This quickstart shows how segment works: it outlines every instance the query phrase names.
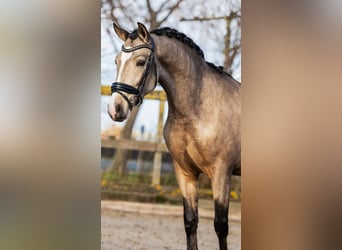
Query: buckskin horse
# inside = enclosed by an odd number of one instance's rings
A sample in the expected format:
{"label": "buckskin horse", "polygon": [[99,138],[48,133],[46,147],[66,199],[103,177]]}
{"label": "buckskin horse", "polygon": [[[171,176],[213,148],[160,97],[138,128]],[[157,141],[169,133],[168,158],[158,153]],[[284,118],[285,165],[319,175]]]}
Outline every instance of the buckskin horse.
{"label": "buckskin horse", "polygon": [[214,227],[218,238],[220,250],[227,249],[228,223],[228,215],[231,179],[231,175],[241,175],[240,116],[241,111],[240,92],[240,83],[234,79],[220,67],[205,61],[203,52],[194,41],[183,33],[167,27],[155,29],[149,32],[143,24],[138,23],[138,28],[131,33],[114,23],[114,30],[117,35],[124,43],[120,53],[116,56],[117,74],[116,81],[111,85],[112,99],[108,106],[108,113],[114,121],[124,121],[135,106],[141,105],[144,96],[153,91],[158,81],[166,93],[169,107],[167,120],[163,132],[166,144],[172,157],[176,177],[183,196],[184,222],[187,241],[187,249],[197,249],[198,201],[198,180],[200,172],[207,175],[211,182],[213,194],[215,214],[214,219]]}

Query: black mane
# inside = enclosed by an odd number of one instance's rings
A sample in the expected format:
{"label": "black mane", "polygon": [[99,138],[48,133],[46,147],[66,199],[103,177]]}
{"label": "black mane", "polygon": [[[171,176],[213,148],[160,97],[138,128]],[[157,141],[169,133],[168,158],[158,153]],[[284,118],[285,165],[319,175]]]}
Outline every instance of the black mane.
{"label": "black mane", "polygon": [[[204,59],[204,54],[202,50],[193,40],[183,33],[178,31],[175,29],[168,27],[164,27],[162,28],[155,29],[150,32],[150,33],[155,34],[159,36],[166,36],[170,38],[174,38],[182,42],[187,45],[192,49],[196,51],[198,55]],[[221,66],[217,66],[214,64],[206,61],[207,65],[209,66],[221,74],[224,73],[228,74],[229,76],[231,75],[226,72],[225,72],[223,67]]]}
{"label": "black mane", "polygon": [[196,51],[198,55],[204,59],[204,54],[201,48],[190,38],[183,33],[171,28],[167,27],[162,27],[164,28],[160,28],[152,30],[150,33],[155,34],[159,36],[166,36],[170,38],[175,38],[180,41],[187,45]]}

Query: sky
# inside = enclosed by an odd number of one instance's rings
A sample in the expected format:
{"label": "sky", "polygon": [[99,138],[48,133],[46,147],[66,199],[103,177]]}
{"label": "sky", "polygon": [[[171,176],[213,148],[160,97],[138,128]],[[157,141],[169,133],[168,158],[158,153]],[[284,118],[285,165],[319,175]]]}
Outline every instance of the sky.
{"label": "sky", "polygon": [[[204,52],[206,60],[214,63],[217,65],[223,65],[224,57],[223,53],[221,52],[223,47],[223,37],[225,33],[225,25],[224,21],[215,21],[215,27],[214,31],[218,34],[223,34],[218,42],[217,35],[208,33],[200,22],[179,22],[174,19],[180,19],[180,16],[190,16],[186,13],[177,13],[165,23],[165,26],[169,26],[183,32],[193,39],[201,48]],[[102,18],[101,25],[101,85],[111,85],[111,83],[115,81],[116,73],[114,58],[117,53],[117,49],[121,47],[122,41],[113,34],[110,38],[105,30],[106,25],[112,25],[111,21]],[[144,100],[143,104],[142,104],[135,124],[132,131],[138,130],[144,125],[146,132],[155,133],[157,129],[159,106],[159,102],[155,100]],[[110,96],[101,96],[101,129],[103,130],[113,125],[118,126],[123,126],[124,123],[113,122],[107,114],[107,106],[110,100]],[[193,15],[202,15],[200,13],[205,6],[196,6],[195,9],[190,10]],[[241,70],[239,66],[239,70],[233,71],[233,77],[240,81],[241,81]],[[131,30],[137,27],[130,27],[120,24],[125,28]],[[222,5],[217,4],[216,8],[222,8]],[[167,111],[164,115],[164,122],[166,119]],[[115,42],[115,49],[112,42]],[[138,17],[136,21],[141,21]],[[157,88],[163,89],[159,85]],[[166,112],[167,110],[167,102],[166,104]]]}

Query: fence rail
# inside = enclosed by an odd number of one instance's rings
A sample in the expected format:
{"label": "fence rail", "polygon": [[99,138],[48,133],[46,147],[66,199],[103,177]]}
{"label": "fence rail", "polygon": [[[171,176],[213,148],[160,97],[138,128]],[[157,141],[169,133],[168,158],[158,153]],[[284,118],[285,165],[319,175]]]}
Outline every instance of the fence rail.
{"label": "fence rail", "polygon": [[155,152],[168,153],[168,150],[165,144],[161,143],[145,141],[140,141],[129,139],[112,139],[102,138],[101,141],[101,146],[104,148],[117,148],[131,150],[144,151]]}

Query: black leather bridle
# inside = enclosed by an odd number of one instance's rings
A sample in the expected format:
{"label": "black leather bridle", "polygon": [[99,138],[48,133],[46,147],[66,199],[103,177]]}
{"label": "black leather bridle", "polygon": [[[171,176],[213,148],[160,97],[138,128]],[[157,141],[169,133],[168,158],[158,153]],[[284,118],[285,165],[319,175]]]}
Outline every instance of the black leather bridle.
{"label": "black leather bridle", "polygon": [[[127,102],[130,110],[135,106],[139,106],[143,103],[143,98],[142,93],[146,83],[147,78],[151,71],[152,67],[155,62],[154,53],[155,49],[155,45],[153,39],[151,38],[151,46],[144,44],[140,45],[130,48],[125,48],[123,44],[121,49],[123,52],[130,53],[137,50],[145,48],[152,50],[145,65],[145,68],[142,76],[138,84],[137,88],[134,87],[125,83],[119,82],[113,82],[111,88],[111,93],[117,93],[121,95]],[[155,69],[155,87],[157,83],[157,72]],[[133,94],[130,98],[125,94]]]}

